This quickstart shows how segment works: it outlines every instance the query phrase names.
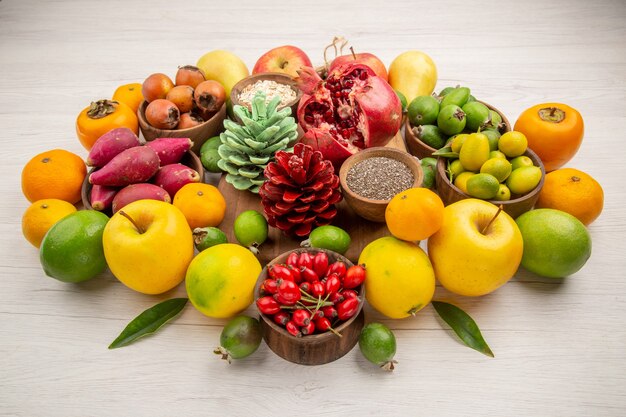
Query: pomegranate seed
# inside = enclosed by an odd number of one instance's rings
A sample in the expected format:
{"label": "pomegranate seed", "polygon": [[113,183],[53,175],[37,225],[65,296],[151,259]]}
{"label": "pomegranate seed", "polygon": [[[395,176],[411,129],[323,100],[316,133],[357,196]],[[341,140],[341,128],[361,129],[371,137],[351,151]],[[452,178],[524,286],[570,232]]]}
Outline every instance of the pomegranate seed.
{"label": "pomegranate seed", "polygon": [[313,269],[305,267],[304,267],[300,269],[301,276],[304,281],[311,282],[311,283],[319,280],[319,277]]}
{"label": "pomegranate seed", "polygon": [[301,327],[301,333],[304,335],[309,335],[313,333],[314,333],[316,327],[313,321],[310,321],[309,323]]}
{"label": "pomegranate seed", "polygon": [[312,124],[314,121],[314,117],[312,115],[308,114],[304,117],[305,122],[310,123],[308,124]]}
{"label": "pomegranate seed", "polygon": [[354,265],[347,270],[346,275],[343,282],[343,287],[347,289],[355,288],[361,285],[364,281],[366,277],[366,271],[364,267],[360,265]]}
{"label": "pomegranate seed", "polygon": [[333,306],[324,306],[326,307],[322,307],[321,310],[326,318],[330,320],[331,320],[338,316],[336,308]]}
{"label": "pomegranate seed", "polygon": [[314,320],[315,327],[318,332],[324,332],[328,330],[331,326],[331,324],[330,320],[324,317],[320,318],[318,318]]}
{"label": "pomegranate seed", "polygon": [[320,297],[324,295],[325,291],[324,284],[323,285],[320,281],[316,281],[312,283],[311,288],[311,294],[316,297]]}
{"label": "pomegranate seed", "polygon": [[324,276],[329,264],[329,260],[327,254],[324,252],[318,252],[313,259],[313,269],[319,278]]}
{"label": "pomegranate seed", "polygon": [[339,98],[341,98],[342,94],[341,91],[335,91],[334,93],[334,97]]}
{"label": "pomegranate seed", "polygon": [[299,301],[301,297],[300,290],[298,286],[295,282],[286,280],[282,280],[278,286],[277,293],[284,302],[288,305],[292,305]]}
{"label": "pomegranate seed", "polygon": [[336,274],[340,277],[338,278],[342,278],[345,276],[346,270],[346,266],[344,262],[340,261],[337,261],[332,264],[329,267],[326,273],[326,275]]}
{"label": "pomegranate seed", "polygon": [[290,320],[290,314],[284,311],[280,311],[273,316],[273,321],[277,324],[284,327],[289,320]]}
{"label": "pomegranate seed", "polygon": [[343,129],[342,131],[342,135],[344,138],[348,138],[350,137],[350,133],[351,133],[349,129]]}
{"label": "pomegranate seed", "polygon": [[311,315],[307,310],[303,309],[297,309],[293,311],[292,316],[292,320],[299,326],[305,326],[309,324]]}
{"label": "pomegranate seed", "polygon": [[257,307],[261,313],[268,315],[272,315],[277,313],[281,311],[279,303],[275,299],[270,296],[266,296],[257,299],[256,302]]}
{"label": "pomegranate seed", "polygon": [[264,291],[270,294],[274,294],[277,292],[278,284],[276,280],[272,279],[267,279],[263,281],[262,287]]}
{"label": "pomegranate seed", "polygon": [[286,265],[291,267],[296,268],[298,267],[298,263],[299,255],[297,252],[292,252],[288,257],[286,263]]}
{"label": "pomegranate seed", "polygon": [[362,80],[366,80],[369,76],[366,72],[361,72],[359,75],[359,79]]}
{"label": "pomegranate seed", "polygon": [[337,307],[337,312],[339,320],[346,320],[353,316],[356,312],[358,308],[359,302],[358,298],[349,298],[340,303]]}
{"label": "pomegranate seed", "polygon": [[287,331],[292,335],[296,337],[301,337],[302,335],[301,331],[300,330],[297,325],[292,321],[294,320],[291,320],[287,322],[285,326]]}
{"label": "pomegranate seed", "polygon": [[313,264],[313,257],[307,252],[302,252],[299,256],[298,261],[298,265],[300,268],[304,267],[308,268],[312,268]]}

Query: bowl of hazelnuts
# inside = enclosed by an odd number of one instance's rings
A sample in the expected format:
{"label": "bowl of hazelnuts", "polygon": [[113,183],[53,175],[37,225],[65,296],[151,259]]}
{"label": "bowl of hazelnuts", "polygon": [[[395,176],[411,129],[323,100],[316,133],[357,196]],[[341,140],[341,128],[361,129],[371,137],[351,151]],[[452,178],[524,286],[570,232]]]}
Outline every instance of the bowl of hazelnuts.
{"label": "bowl of hazelnuts", "polygon": [[139,108],[137,114],[141,132],[146,141],[164,137],[181,137],[190,138],[194,144],[192,150],[197,154],[205,141],[223,131],[223,122],[226,116],[226,93],[224,87],[218,81],[206,79],[201,69],[190,65],[186,65],[178,68],[174,81],[164,73],[155,73],[148,76],[141,86],[144,99]]}

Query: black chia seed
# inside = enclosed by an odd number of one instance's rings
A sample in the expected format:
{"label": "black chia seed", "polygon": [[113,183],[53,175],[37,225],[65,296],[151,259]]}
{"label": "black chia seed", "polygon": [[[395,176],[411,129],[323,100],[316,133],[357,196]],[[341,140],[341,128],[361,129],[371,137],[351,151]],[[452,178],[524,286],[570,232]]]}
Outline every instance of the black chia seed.
{"label": "black chia seed", "polygon": [[414,177],[411,171],[406,164],[391,158],[385,157],[373,157],[364,160],[354,165],[348,172],[346,179],[347,186],[355,193],[366,198],[378,200],[389,200],[397,194],[407,189],[411,188],[414,183]]}

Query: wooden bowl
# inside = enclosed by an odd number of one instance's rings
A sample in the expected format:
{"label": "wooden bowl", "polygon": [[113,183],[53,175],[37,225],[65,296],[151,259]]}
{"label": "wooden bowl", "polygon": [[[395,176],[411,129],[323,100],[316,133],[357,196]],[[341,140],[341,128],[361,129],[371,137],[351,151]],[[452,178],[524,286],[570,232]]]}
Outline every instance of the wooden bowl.
{"label": "wooden bowl", "polygon": [[420,164],[417,159],[405,152],[397,149],[385,147],[374,147],[360,151],[346,159],[340,168],[339,177],[344,199],[353,210],[360,216],[368,220],[376,222],[385,222],[385,210],[390,200],[377,200],[364,197],[356,193],[350,189],[347,183],[347,176],[350,169],[359,162],[372,157],[385,157],[397,160],[405,164],[411,171],[414,178],[414,182],[412,188],[420,187],[423,180],[423,172]]}
{"label": "wooden bowl", "polygon": [[[421,159],[432,156],[432,153],[438,150],[422,142],[413,132],[413,127],[410,122],[408,117],[406,117],[404,135],[406,146],[409,153]],[[487,103],[479,101],[490,109],[498,113],[501,117],[505,126],[500,129],[500,133],[511,131],[511,126],[505,115],[500,111]]]}
{"label": "wooden bowl", "polygon": [[[512,200],[504,201],[488,200],[497,206],[502,205],[504,211],[514,218],[530,210],[534,207],[544,183],[546,171],[543,164],[539,157],[531,150],[528,148],[524,155],[529,157],[533,162],[534,165],[540,167],[542,174],[539,184],[533,190],[526,194],[521,196],[513,196]],[[437,192],[446,206],[460,200],[472,197],[462,192],[460,189],[450,182],[446,172],[446,158],[439,158],[437,163],[436,182]]]}
{"label": "wooden bowl", "polygon": [[[204,182],[204,168],[199,157],[194,153],[194,152],[190,151],[183,156],[180,162],[181,163],[188,166],[198,172],[201,182]],[[88,180],[90,174],[99,168],[93,168],[89,170],[89,171],[83,182],[81,190],[81,195],[82,201],[84,208],[88,210],[92,210],[93,208],[90,202],[90,196],[92,185]],[[111,210],[104,211],[108,215],[112,215]],[[173,199],[175,196],[169,196]]]}
{"label": "wooden bowl", "polygon": [[[287,332],[284,328],[278,325],[269,317],[261,313],[260,320],[264,339],[269,348],[280,357],[291,362],[304,365],[319,365],[335,361],[350,351],[356,344],[364,324],[364,314],[362,310],[365,298],[364,285],[358,289],[360,301],[357,313],[349,319],[333,329],[343,336],[338,336],[329,331],[324,333],[295,337]],[[322,251],[326,252],[329,258],[329,263],[339,260],[344,262],[349,267],[353,265],[348,259],[337,253],[331,251],[318,249],[296,249],[280,255],[268,263],[259,276],[255,290],[255,299],[260,296],[259,288],[268,275],[268,267],[278,263],[285,263],[289,255],[293,252],[300,253],[304,252],[315,253]]]}
{"label": "wooden bowl", "polygon": [[290,107],[292,112],[292,116],[296,117],[298,105],[301,98],[302,94],[293,78],[287,74],[271,72],[260,73],[249,76],[241,80],[234,85],[231,91],[230,98],[233,105],[243,105],[239,99],[239,96],[244,89],[249,85],[253,84],[258,81],[265,80],[270,80],[279,83],[291,86],[296,93],[296,98],[283,106],[279,105],[278,108]]}
{"label": "wooden bowl", "polygon": [[198,155],[203,144],[210,138],[218,135],[224,130],[223,123],[226,116],[226,102],[212,118],[197,126],[185,129],[173,130],[159,129],[152,126],[148,123],[145,117],[145,111],[148,104],[147,101],[143,101],[137,112],[138,119],[141,132],[146,141],[151,141],[158,138],[167,137],[175,137],[188,138],[193,141],[192,151]]}

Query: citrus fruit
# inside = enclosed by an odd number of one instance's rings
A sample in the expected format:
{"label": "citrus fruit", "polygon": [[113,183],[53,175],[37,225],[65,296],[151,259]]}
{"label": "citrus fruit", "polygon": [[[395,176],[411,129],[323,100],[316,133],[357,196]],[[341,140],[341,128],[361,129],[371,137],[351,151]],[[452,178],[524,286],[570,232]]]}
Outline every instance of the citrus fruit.
{"label": "citrus fruit", "polygon": [[466,184],[467,190],[467,194],[474,197],[486,200],[489,200],[494,198],[498,192],[499,188],[499,182],[497,178],[490,174],[483,173],[479,173],[468,179]]}
{"label": "citrus fruit", "polygon": [[470,134],[461,147],[459,154],[459,159],[464,168],[468,171],[479,171],[481,167],[489,158],[490,149],[489,146],[489,142],[486,136],[480,133],[473,133],[475,134]]}
{"label": "citrus fruit", "polygon": [[40,262],[46,275],[64,282],[81,282],[93,278],[105,270],[107,266],[104,254],[102,239],[103,231],[109,219],[105,214],[92,210],[81,210],[67,215],[52,226],[43,238],[40,248]]}
{"label": "citrus fruit", "polygon": [[583,224],[588,225],[594,221],[600,214],[603,208],[604,196],[603,190],[600,184],[591,176],[579,170],[571,168],[561,168],[546,174],[544,184],[537,201],[536,207],[541,208],[550,208],[564,211],[578,218]]}
{"label": "citrus fruit", "polygon": [[301,247],[312,247],[330,250],[338,253],[343,254],[347,251],[351,243],[350,235],[344,230],[336,226],[330,225],[325,225],[314,228],[307,239],[301,243]]}
{"label": "citrus fruit", "polygon": [[22,217],[22,231],[25,238],[34,246],[39,248],[42,240],[47,231],[57,222],[69,214],[77,211],[75,206],[65,201],[57,199],[43,199],[35,202],[27,208]]}
{"label": "citrus fruit", "polygon": [[131,84],[120,85],[115,91],[112,97],[113,100],[124,103],[129,107],[136,113],[144,99],[142,92],[142,83],[129,83]]}
{"label": "citrus fruit", "polygon": [[516,220],[523,238],[524,246],[521,264],[528,270],[544,277],[559,278],[573,274],[582,268],[587,261],[591,254],[591,238],[583,223],[573,216],[560,210],[548,209],[543,208],[529,211],[519,216]]}
{"label": "citrus fruit", "polygon": [[221,158],[217,150],[215,149],[209,149],[201,153],[201,162],[204,168],[208,171],[214,173],[218,173],[222,172],[221,168],[219,167],[217,163]]}
{"label": "citrus fruit", "polygon": [[490,158],[482,165],[480,169],[480,173],[485,173],[493,175],[499,182],[503,182],[509,176],[512,171],[512,165],[508,160],[500,158]]}
{"label": "citrus fruit", "polygon": [[402,318],[413,315],[431,302],[435,288],[435,276],[430,260],[424,251],[415,243],[403,241],[391,236],[386,236],[373,241],[364,248],[359,257],[358,263],[365,266],[367,273],[367,279],[365,280],[366,298],[370,305],[384,315],[390,318]]}
{"label": "citrus fruit", "polygon": [[410,241],[417,241],[427,238],[438,230],[441,225],[444,205],[439,196],[431,190],[424,188],[410,188],[394,196],[389,203],[385,211],[385,220],[391,234],[399,239]]}
{"label": "citrus fruit", "polygon": [[224,198],[218,189],[213,185],[202,183],[190,183],[185,185],[176,193],[172,204],[182,211],[192,230],[199,227],[203,227],[218,226],[224,218],[226,206]]}
{"label": "citrus fruit", "polygon": [[510,131],[503,134],[498,141],[498,150],[504,153],[507,157],[512,158],[522,155],[526,150],[528,146],[528,142],[526,137],[523,133],[515,131]]}
{"label": "citrus fruit", "polygon": [[437,99],[430,95],[425,96],[419,96],[412,100],[407,109],[407,113],[410,123],[415,126],[420,125],[432,125],[437,121],[437,117],[439,113],[439,103]]}
{"label": "citrus fruit", "polygon": [[512,169],[513,170],[526,166],[532,166],[534,165],[532,159],[527,156],[523,155],[514,158],[510,161]]}
{"label": "citrus fruit", "polygon": [[87,172],[85,163],[79,156],[66,150],[56,149],[37,154],[24,166],[21,176],[21,183],[24,196],[31,202],[43,199],[60,199],[73,204],[81,201],[81,188]]}
{"label": "citrus fruit", "polygon": [[386,370],[393,370],[395,361],[393,359],[396,352],[396,340],[392,331],[386,325],[379,323],[368,323],[361,331],[359,338],[359,348],[365,358],[369,361],[377,365]]}
{"label": "citrus fruit", "polygon": [[215,245],[229,242],[225,233],[219,229],[215,227],[207,227],[205,228],[195,228],[193,231],[194,243],[197,250],[201,251]]}
{"label": "citrus fruit", "polygon": [[221,141],[220,136],[215,136],[206,140],[204,144],[201,146],[200,151],[200,155],[204,152],[212,149],[217,150],[221,144]]}
{"label": "citrus fruit", "polygon": [[496,195],[493,199],[493,200],[500,201],[507,201],[511,199],[511,193],[508,187],[504,184],[499,184],[499,187]]}
{"label": "citrus fruit", "polygon": [[496,158],[507,159],[506,155],[505,155],[501,152],[497,150],[494,150],[489,153],[489,159],[491,159]]}
{"label": "citrus fruit", "polygon": [[492,129],[488,129],[486,130],[482,130],[480,133],[484,134],[488,139],[491,152],[499,150],[498,149],[498,142],[501,135],[498,130]]}
{"label": "citrus fruit", "polygon": [[268,236],[268,225],[267,221],[263,215],[257,211],[253,210],[247,210],[238,215],[234,222],[233,229],[236,238],[240,244],[249,248],[253,253],[257,254],[258,252],[257,248],[264,243]]}
{"label": "citrus fruit", "polygon": [[449,172],[452,176],[452,178],[455,178],[460,174],[466,170],[464,168],[459,159],[454,159],[456,160],[451,161],[448,170]]}
{"label": "citrus fruit", "polygon": [[476,173],[468,171],[465,171],[460,174],[454,179],[454,185],[458,188],[464,193],[467,194],[467,181],[476,174]]}
{"label": "citrus fruit", "polygon": [[465,141],[469,136],[469,134],[459,134],[454,136],[450,142],[450,145],[452,152],[459,153]]}
{"label": "citrus fruit", "polygon": [[539,183],[541,179],[542,173],[540,168],[535,166],[527,166],[513,170],[506,181],[506,184],[512,193],[521,195],[529,192],[535,188]]}
{"label": "citrus fruit", "polygon": [[584,123],[581,115],[576,109],[561,103],[542,103],[534,106],[524,111],[516,121],[514,129],[525,134],[528,140],[528,145],[541,159],[547,172],[553,171],[568,162],[577,152],[583,139],[584,131]]}
{"label": "citrus fruit", "polygon": [[232,318],[224,327],[220,336],[220,342],[221,346],[215,349],[214,353],[222,355],[222,359],[226,360],[230,363],[232,359],[240,359],[248,356],[255,352],[260,345],[262,338],[262,330],[259,321],[251,317],[242,315]]}
{"label": "citrus fruit", "polygon": [[189,298],[194,306],[202,313],[210,317],[219,318],[224,318],[232,316],[243,310],[252,303],[254,286],[262,268],[256,257],[248,249],[236,244],[227,243],[211,247],[199,253],[192,261],[187,270],[186,279],[186,287]]}

